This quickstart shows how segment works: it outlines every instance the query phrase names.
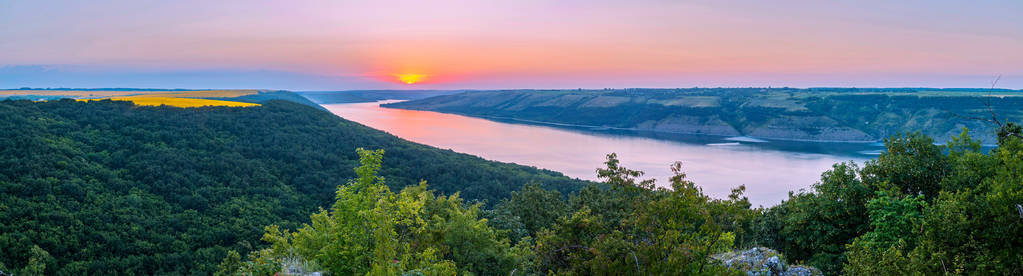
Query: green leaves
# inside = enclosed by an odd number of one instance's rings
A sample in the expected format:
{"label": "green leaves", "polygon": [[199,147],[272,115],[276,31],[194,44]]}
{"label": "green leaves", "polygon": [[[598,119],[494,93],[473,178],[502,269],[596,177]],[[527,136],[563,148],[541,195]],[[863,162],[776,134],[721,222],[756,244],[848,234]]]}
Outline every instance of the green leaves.
{"label": "green leaves", "polygon": [[[46,266],[45,274],[66,275],[214,273],[229,251],[250,252],[258,249],[265,225],[275,224],[293,236],[303,221],[318,229],[350,227],[348,218],[330,221],[328,213],[351,214],[351,218],[370,217],[350,210],[367,210],[363,206],[376,206],[376,200],[344,203],[349,210],[335,212],[333,204],[339,199],[337,186],[349,179],[365,184],[383,182],[393,190],[416,184],[424,178],[435,182],[431,188],[474,201],[498,202],[532,180],[565,193],[579,189],[584,183],[550,171],[498,162],[412,143],[307,106],[285,101],[270,101],[261,106],[245,109],[221,107],[186,108],[140,107],[125,102],[56,100],[43,102],[21,101],[0,101],[0,222],[0,262],[12,269],[27,266],[33,245],[49,252],[54,261]],[[324,234],[303,239],[318,251],[294,253],[338,257],[336,248],[315,245],[339,239],[350,240],[353,247],[370,241]],[[359,172],[351,170],[358,165],[356,146],[384,148],[391,157]],[[309,220],[319,207],[326,210]],[[367,151],[365,157],[379,157]],[[355,193],[356,187],[344,193]]]}
{"label": "green leaves", "polygon": [[986,155],[981,152],[980,144],[969,136],[965,132],[948,143],[946,154],[928,138],[918,134],[900,135],[887,140],[888,152],[858,171],[853,165],[838,166],[823,175],[814,192],[794,194],[780,205],[768,209],[758,220],[762,240],[780,249],[795,260],[804,260],[826,272],[871,275],[994,274],[1023,274],[1018,265],[1023,259],[1018,253],[1023,241],[1023,223],[1016,205],[1023,201],[1023,153],[1019,138],[1008,134],[1001,135],[1000,146]]}
{"label": "green leaves", "polygon": [[714,274],[724,273],[724,268],[710,261],[709,255],[733,248],[736,238],[734,231],[745,231],[752,216],[748,202],[741,195],[742,188],[737,189],[734,196],[726,200],[711,200],[694,184],[686,179],[679,162],[673,165],[672,190],[655,188],[653,180],[636,180],[643,174],[620,166],[616,154],[609,154],[605,169],[598,169],[598,174],[610,187],[591,186],[570,197],[571,207],[575,211],[562,217],[552,226],[536,233],[534,269],[537,273],[550,272],[561,275],[582,275],[605,274],[609,275]]}
{"label": "green leaves", "polygon": [[545,228],[549,228],[555,224],[557,220],[569,212],[569,207],[566,200],[559,192],[555,191],[544,190],[537,184],[527,184],[521,191],[513,192],[510,198],[502,202],[494,208],[507,211],[510,214],[515,214],[521,222],[528,234],[532,235]]}
{"label": "green leaves", "polygon": [[900,241],[905,242],[910,247],[915,246],[916,236],[919,232],[923,216],[922,212],[927,206],[923,196],[897,196],[897,192],[878,191],[876,197],[867,202],[867,206],[872,230],[864,234],[861,238],[865,246],[884,248],[893,246]]}
{"label": "green leaves", "polygon": [[788,200],[765,211],[764,215],[757,218],[759,227],[757,240],[767,246],[779,250],[791,260],[804,261],[808,264],[816,267],[827,273],[836,273],[841,270],[841,265],[844,260],[845,245],[868,230],[866,203],[873,194],[873,187],[865,183],[859,178],[860,170],[854,163],[843,163],[833,165],[832,169],[823,173],[820,182],[814,184],[813,191],[791,194]]}
{"label": "green leaves", "polygon": [[[233,258],[225,259],[221,268],[238,266],[242,272],[293,270],[296,263],[320,268],[333,274],[356,275],[393,275],[397,274],[450,275],[454,274],[505,275],[511,272],[530,274],[555,273],[573,275],[606,274],[719,274],[725,272],[724,268],[710,260],[709,255],[731,249],[736,241],[735,232],[746,233],[752,213],[740,187],[727,200],[712,200],[682,174],[681,164],[674,165],[673,190],[653,189],[653,181],[635,181],[641,173],[617,166],[615,155],[610,155],[604,177],[620,180],[621,187],[613,189],[593,185],[570,200],[574,213],[559,192],[544,190],[538,185],[528,185],[500,204],[492,216],[509,223],[493,223],[480,217],[482,204],[466,205],[457,193],[449,196],[435,196],[425,182],[405,188],[398,194],[393,194],[378,175],[383,152],[358,149],[361,165],[355,169],[359,177],[338,188],[336,201],[329,210],[321,210],[310,217],[311,222],[292,232],[273,225],[268,227],[263,239],[270,244],[269,248],[250,254],[250,261],[236,266]],[[493,225],[512,226],[525,232],[513,247],[507,235],[512,229],[497,230]]]}
{"label": "green leaves", "polygon": [[876,189],[886,189],[890,186],[907,195],[923,195],[930,199],[936,196],[941,189],[941,181],[951,170],[948,157],[942,153],[942,149],[934,144],[932,139],[917,132],[912,134],[906,135],[899,134],[890,138],[885,139],[886,151],[875,160],[868,161],[863,169],[864,181],[876,186]]}
{"label": "green leaves", "polygon": [[347,275],[392,275],[401,274],[450,275],[467,272],[484,275],[505,273],[513,268],[509,242],[496,230],[487,225],[486,220],[478,218],[480,205],[466,206],[458,195],[436,197],[428,189],[425,181],[416,186],[407,187],[397,194],[391,192],[378,174],[381,168],[383,150],[372,150],[356,149],[360,157],[360,166],[354,169],[359,177],[337,188],[337,199],[330,210],[323,210],[310,216],[311,224],[306,224],[293,233],[275,226],[269,226],[263,240],[272,244],[264,254],[251,262],[263,261],[287,267],[286,260],[295,259],[321,267],[332,274]]}

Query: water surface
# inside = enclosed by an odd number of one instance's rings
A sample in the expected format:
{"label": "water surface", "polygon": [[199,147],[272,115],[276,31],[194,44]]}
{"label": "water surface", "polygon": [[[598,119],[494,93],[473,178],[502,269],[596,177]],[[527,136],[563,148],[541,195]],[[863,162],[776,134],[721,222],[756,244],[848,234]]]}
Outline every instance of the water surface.
{"label": "water surface", "polygon": [[770,141],[740,137],[729,137],[565,128],[498,121],[436,112],[383,108],[378,105],[389,100],[374,103],[324,104],[325,108],[342,117],[392,134],[411,141],[479,156],[486,159],[538,167],[561,172],[571,177],[596,180],[595,168],[602,167],[607,153],[616,152],[624,167],[646,172],[645,178],[656,178],[658,186],[669,186],[670,164],[676,160],[683,162],[683,169],[688,178],[703,188],[705,193],[718,198],[726,197],[732,188],[743,185],[748,189],[746,195],[754,205],[772,206],[786,198],[789,191],[808,188],[819,179],[820,175],[835,163],[852,160],[861,163],[873,156],[865,154],[880,148],[873,144],[825,143]]}

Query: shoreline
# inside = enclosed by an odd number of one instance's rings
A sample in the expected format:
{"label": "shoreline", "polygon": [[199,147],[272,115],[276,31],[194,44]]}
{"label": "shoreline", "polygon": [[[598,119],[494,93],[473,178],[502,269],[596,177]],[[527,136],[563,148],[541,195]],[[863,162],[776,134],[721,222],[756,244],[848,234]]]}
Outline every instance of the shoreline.
{"label": "shoreline", "polygon": [[552,122],[524,119],[497,116],[481,115],[476,115],[457,112],[444,112],[433,110],[409,108],[403,108],[384,106],[390,103],[384,103],[379,106],[385,108],[411,110],[435,112],[449,114],[453,114],[470,117],[499,120],[514,121],[532,124],[574,128],[584,128],[595,131],[612,130],[618,130],[639,132],[669,134],[695,135],[713,137],[745,137],[768,140],[794,142],[832,143],[866,144],[882,142],[884,139],[870,140],[818,140],[791,138],[765,137],[744,135],[724,135],[700,133],[669,131],[662,131],[646,129],[599,126],[576,124]]}

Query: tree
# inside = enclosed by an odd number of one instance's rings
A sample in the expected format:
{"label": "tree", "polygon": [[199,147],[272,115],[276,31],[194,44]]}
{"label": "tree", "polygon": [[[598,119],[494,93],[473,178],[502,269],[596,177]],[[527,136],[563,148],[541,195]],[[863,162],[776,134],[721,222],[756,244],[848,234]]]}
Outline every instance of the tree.
{"label": "tree", "polygon": [[885,139],[886,151],[875,160],[867,161],[863,169],[863,181],[878,188],[875,189],[885,189],[892,187],[907,195],[923,195],[929,199],[935,197],[941,189],[941,181],[951,169],[948,159],[942,152],[941,148],[935,145],[932,139],[918,132],[906,135],[901,134]]}
{"label": "tree", "polygon": [[515,268],[509,242],[501,232],[488,225],[486,220],[479,218],[481,204],[467,206],[457,194],[449,196],[435,196],[423,181],[420,185],[407,187],[397,194],[392,193],[378,174],[381,169],[383,150],[370,151],[359,148],[360,166],[355,169],[357,178],[338,188],[336,201],[330,210],[322,210],[311,216],[311,222],[294,232],[281,231],[277,225],[268,226],[264,240],[272,244],[252,262],[276,263],[284,267],[287,260],[294,259],[320,267],[333,274],[366,275],[390,275],[410,273],[432,275],[450,275],[468,273],[479,275],[503,275]]}
{"label": "tree", "polygon": [[512,214],[517,214],[519,219],[524,226],[529,235],[533,235],[542,229],[551,227],[561,217],[568,213],[568,206],[564,197],[557,191],[546,190],[542,188],[537,184],[528,184],[520,191],[516,192],[512,192],[509,199],[503,201],[494,209],[502,209]]}
{"label": "tree", "polygon": [[757,240],[769,247],[777,249],[792,261],[803,261],[829,274],[839,273],[845,258],[844,254],[846,245],[869,229],[866,203],[875,191],[859,178],[860,170],[854,163],[841,163],[833,165],[832,169],[823,173],[820,182],[813,185],[813,191],[794,194],[790,193],[789,199],[765,211],[763,216],[757,219]]}
{"label": "tree", "polygon": [[724,267],[710,260],[709,256],[732,248],[736,236],[730,230],[741,228],[733,224],[736,218],[746,216],[732,213],[734,206],[748,206],[748,202],[741,198],[741,188],[730,200],[711,200],[693,183],[686,179],[680,162],[673,164],[672,189],[655,188],[653,180],[636,180],[643,173],[622,167],[614,154],[609,153],[606,168],[598,169],[598,174],[610,188],[588,187],[572,197],[573,207],[577,211],[560,219],[552,228],[539,231],[536,241],[536,271],[568,275],[611,274],[615,275],[680,274],[715,275],[727,273]]}
{"label": "tree", "polygon": [[229,276],[238,274],[240,269],[242,268],[241,258],[237,251],[231,250],[224,259],[218,267],[218,270],[213,274],[220,276]]}

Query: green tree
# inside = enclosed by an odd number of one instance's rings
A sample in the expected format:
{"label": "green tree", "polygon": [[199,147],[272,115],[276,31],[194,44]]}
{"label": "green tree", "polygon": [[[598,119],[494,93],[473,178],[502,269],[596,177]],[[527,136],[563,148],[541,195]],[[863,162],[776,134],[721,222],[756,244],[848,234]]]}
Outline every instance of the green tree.
{"label": "green tree", "polygon": [[757,236],[756,240],[767,246],[781,251],[790,261],[803,262],[820,269],[827,274],[835,274],[840,272],[845,259],[846,244],[869,230],[868,218],[866,204],[874,192],[873,188],[860,180],[858,167],[853,163],[841,163],[833,165],[832,169],[823,173],[820,182],[813,185],[813,191],[790,194],[789,198],[778,205],[767,209],[761,217],[757,218],[756,226]]}
{"label": "green tree", "polygon": [[923,215],[923,211],[928,207],[922,195],[912,196],[898,196],[898,191],[878,191],[876,197],[867,202],[871,230],[858,238],[847,246],[847,262],[843,269],[846,274],[861,275],[905,275],[922,273],[912,260],[908,253],[917,243],[917,236],[921,230]]}
{"label": "green tree", "polygon": [[[412,143],[309,106],[287,101],[268,101],[250,108],[214,107],[187,108],[136,106],[129,102],[56,100],[35,102],[0,100],[0,222],[0,262],[14,270],[27,266],[34,245],[46,250],[54,261],[45,265],[47,275],[163,274],[214,274],[229,251],[252,252],[258,249],[265,225],[278,225],[280,229],[296,229],[321,207],[330,213],[338,184],[359,176],[350,168],[358,166],[357,146],[387,149],[391,157],[384,160],[378,173],[392,191],[417,184],[422,179],[431,180],[431,188],[448,195],[459,191],[459,197],[471,202],[499,202],[528,183],[535,182],[565,194],[579,189],[587,182],[569,179],[555,172],[506,163],[491,162],[477,157]],[[260,269],[273,270],[272,262],[255,266]],[[241,253],[242,260],[253,260]]]}
{"label": "green tree", "polygon": [[863,181],[880,189],[894,188],[907,195],[923,195],[929,199],[935,197],[941,189],[942,179],[952,170],[947,156],[942,153],[941,147],[934,145],[934,140],[918,132],[906,135],[901,134],[885,139],[886,151],[875,160],[867,161],[863,169]]}
{"label": "green tree", "polygon": [[449,275],[470,273],[476,275],[503,275],[515,268],[514,257],[508,240],[502,232],[488,225],[486,220],[479,217],[481,204],[466,205],[457,194],[449,196],[434,196],[424,181],[416,186],[407,187],[397,194],[392,193],[378,174],[381,168],[383,152],[358,149],[361,165],[355,169],[359,177],[338,188],[337,200],[330,210],[323,210],[311,216],[311,222],[294,232],[279,230],[279,226],[268,226],[264,239],[272,245],[253,262],[275,263],[283,267],[288,260],[297,259],[335,274],[352,275],[393,275],[400,274]]}
{"label": "green tree", "polygon": [[218,267],[218,270],[213,274],[220,276],[226,276],[237,275],[242,267],[241,257],[237,251],[231,250],[224,259]]}
{"label": "green tree", "polygon": [[907,242],[909,247],[915,246],[916,241],[915,236],[919,231],[920,221],[923,217],[922,211],[928,206],[922,195],[912,196],[898,196],[896,192],[878,191],[876,197],[868,201],[867,207],[872,230],[864,234],[861,238],[867,247],[891,247],[901,240]]}
{"label": "green tree", "polygon": [[[536,271],[567,275],[585,275],[600,274],[619,275],[700,274],[715,275],[728,272],[721,266],[709,260],[710,255],[728,250],[735,244],[735,234],[728,230],[740,228],[732,224],[738,215],[729,213],[734,206],[748,206],[739,189],[731,200],[711,200],[699,187],[686,179],[680,162],[672,166],[674,175],[671,179],[672,189],[655,188],[653,180],[636,180],[642,173],[621,167],[615,154],[609,154],[605,169],[598,169],[598,175],[611,188],[588,187],[573,196],[572,202],[579,205],[578,211],[564,217],[552,228],[540,231],[536,240]],[[616,221],[607,220],[604,215],[612,216]],[[620,206],[616,209],[610,209],[605,206]],[[598,211],[594,206],[604,208]],[[715,215],[723,215],[719,220]]]}
{"label": "green tree", "polygon": [[8,275],[26,275],[35,276],[48,275],[47,270],[48,266],[52,268],[55,261],[46,250],[43,249],[36,245],[33,245],[28,254],[29,259],[25,267],[17,270],[8,270],[4,264],[0,262],[0,272],[4,272]]}
{"label": "green tree", "polygon": [[359,148],[358,152],[361,165],[355,169],[358,178],[338,188],[335,204],[329,210],[323,210],[311,216],[311,222],[292,234],[289,230],[280,231],[278,225],[268,226],[264,240],[272,244],[269,251],[277,263],[286,258],[298,258],[315,263],[333,274],[350,274],[391,275],[406,271],[453,272],[454,264],[439,261],[434,248],[412,248],[411,244],[401,242],[399,234],[414,234],[423,231],[425,222],[420,216],[424,202],[411,193],[392,194],[384,183],[384,179],[377,174],[381,167],[383,150],[370,151]]}
{"label": "green tree", "polygon": [[1005,133],[1001,133],[998,147],[988,155],[991,174],[984,176],[978,185],[957,191],[943,192],[925,211],[918,246],[911,252],[918,258],[917,265],[927,273],[984,274],[1022,274],[1023,270],[1017,265],[1023,258],[1018,252],[1023,240],[1023,212],[1019,209],[1023,201],[1023,140],[1018,138],[1019,130],[1010,128]]}
{"label": "green tree", "polygon": [[551,227],[560,218],[568,213],[568,206],[566,200],[558,191],[546,190],[537,184],[528,184],[520,191],[511,193],[509,199],[503,201],[494,209],[505,209],[508,213],[517,214],[527,233],[533,235],[542,229]]}

